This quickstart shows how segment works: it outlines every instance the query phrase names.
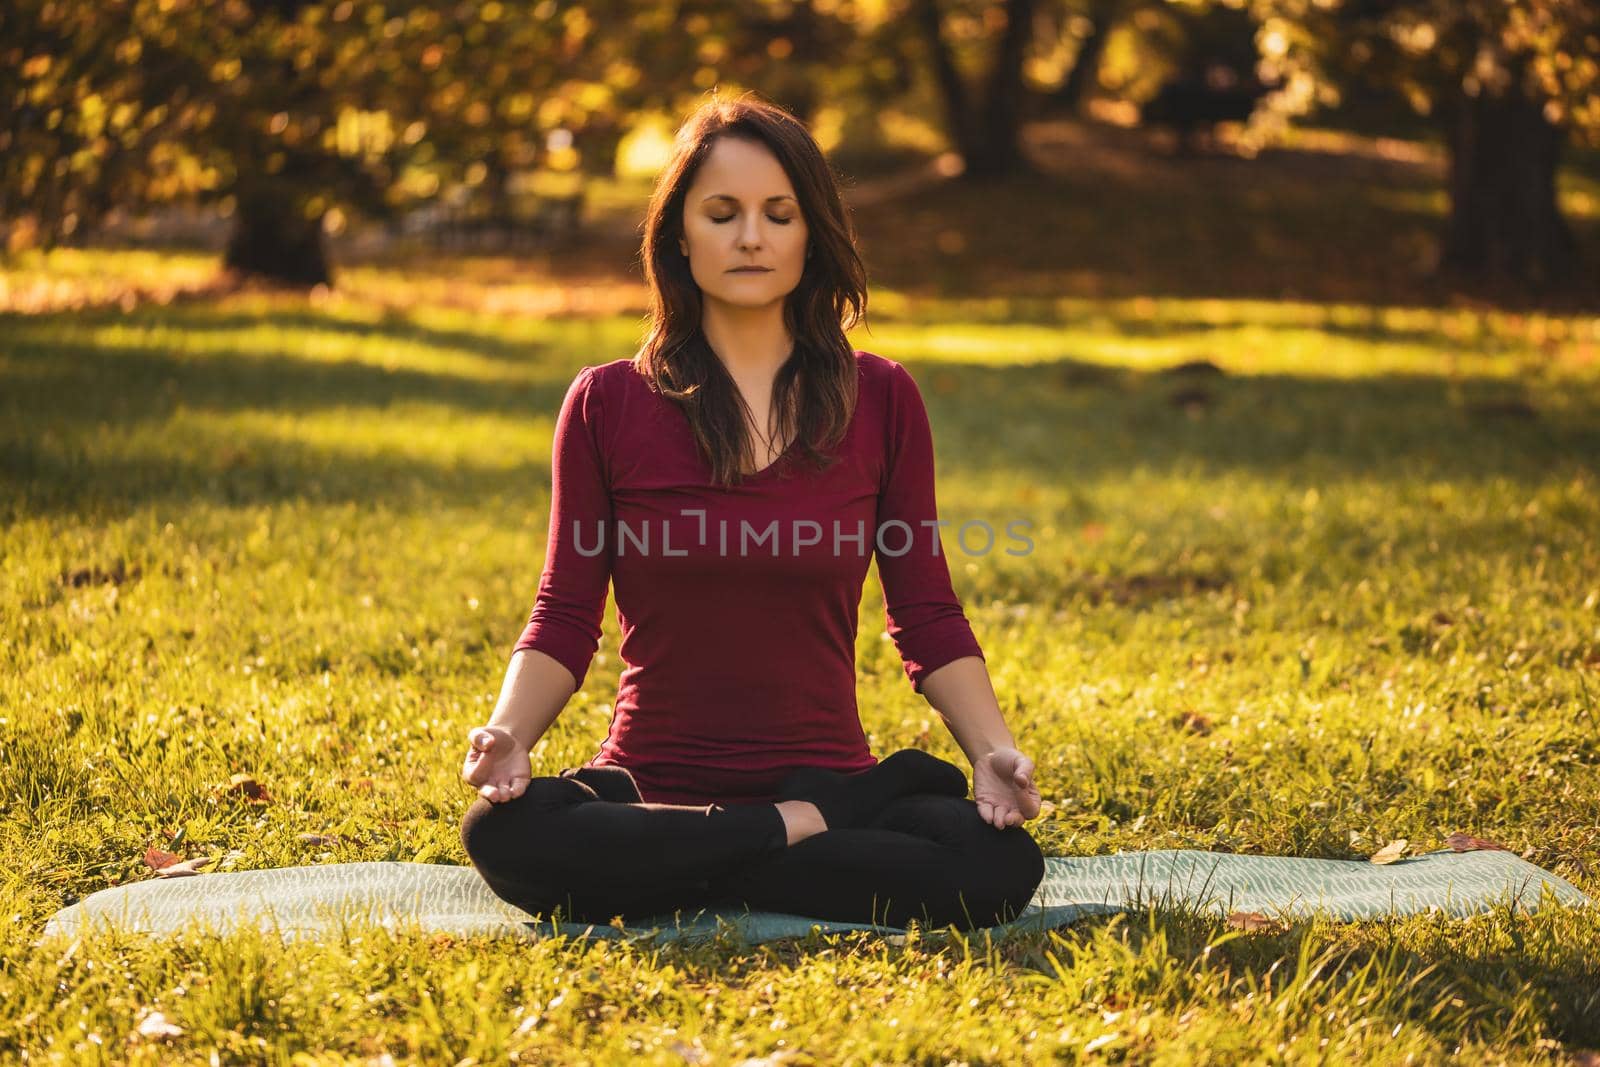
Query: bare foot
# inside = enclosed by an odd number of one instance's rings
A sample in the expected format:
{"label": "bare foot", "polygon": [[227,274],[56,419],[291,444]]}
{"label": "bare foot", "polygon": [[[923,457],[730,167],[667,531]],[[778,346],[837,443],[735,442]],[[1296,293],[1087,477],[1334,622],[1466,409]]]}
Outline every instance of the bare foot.
{"label": "bare foot", "polygon": [[787,844],[792,845],[811,836],[824,832],[828,827],[818,807],[809,801],[796,800],[781,801],[775,805],[783,818],[787,833]]}

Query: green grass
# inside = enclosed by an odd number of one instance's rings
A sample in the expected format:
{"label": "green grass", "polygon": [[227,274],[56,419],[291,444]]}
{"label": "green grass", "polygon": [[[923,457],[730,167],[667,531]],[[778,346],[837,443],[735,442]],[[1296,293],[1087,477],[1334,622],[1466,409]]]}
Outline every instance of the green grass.
{"label": "green grass", "polygon": [[[541,570],[552,417],[576,369],[632,353],[639,316],[505,317],[448,305],[382,306],[383,270],[362,267],[350,298],[230,297],[0,317],[0,854],[0,1057],[47,1061],[322,1063],[382,1056],[444,1062],[619,1060],[726,1063],[782,1051],[798,1062],[985,1062],[1119,1057],[1143,1062],[1548,1061],[1600,1045],[1600,915],[1556,912],[1355,924],[1302,923],[1281,934],[1237,935],[1212,916],[1153,911],[995,944],[934,930],[891,943],[855,936],[650,948],[571,939],[512,945],[358,927],[316,946],[256,936],[31,944],[50,912],[99,888],[147,876],[145,848],[224,856],[223,869],[383,859],[465,863],[456,828],[472,793],[458,779],[465,732],[487,716]],[[1031,555],[968,557],[948,538],[953,572],[1009,718],[1051,805],[1030,827],[1051,855],[1175,847],[1359,859],[1396,836],[1430,849],[1458,829],[1494,839],[1600,896],[1600,329],[1594,319],[1208,299],[941,301],[875,288],[873,324],[854,343],[910,365],[934,421],[945,518],[1033,521]],[[862,602],[859,701],[874,750],[919,745],[961,762],[955,743],[903,679],[872,577]],[[542,772],[583,761],[603,737],[619,664],[611,608],[599,660],[536,756]],[[61,259],[63,277],[150,276],[164,260],[75,253]],[[167,1042],[129,1037],[151,1009],[185,1030]],[[222,789],[235,772],[255,775],[273,799],[257,805]],[[1225,372],[1174,376],[1163,368],[1204,358]],[[437,266],[440,289],[472,264]],[[302,844],[305,833],[340,834],[334,846]]]}

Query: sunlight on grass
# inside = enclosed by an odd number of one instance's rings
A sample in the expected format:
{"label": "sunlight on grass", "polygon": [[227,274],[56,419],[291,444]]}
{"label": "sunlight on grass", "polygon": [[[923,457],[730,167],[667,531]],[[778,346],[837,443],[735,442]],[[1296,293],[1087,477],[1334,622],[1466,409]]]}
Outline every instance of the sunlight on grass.
{"label": "sunlight on grass", "polygon": [[[1299,923],[1284,934],[1237,935],[1214,917],[1158,910],[1004,943],[916,930],[901,944],[837,935],[776,944],[638,947],[561,940],[515,945],[357,927],[319,945],[248,934],[157,943],[112,935],[34,947],[48,914],[94,890],[147,876],[146,847],[231,855],[231,869],[382,859],[459,864],[463,737],[487,716],[542,567],[553,417],[577,369],[632,354],[637,314],[537,319],[421,302],[411,311],[349,295],[300,300],[241,296],[0,319],[1,616],[0,889],[13,902],[0,926],[0,1047],[66,1061],[203,1059],[208,1047],[245,1062],[305,1055],[539,1062],[581,1045],[596,1060],[696,1061],[804,1050],[800,1062],[1034,1062],[1095,1054],[1183,1062],[1500,1059],[1599,1045],[1600,915],[1562,911],[1362,924]],[[1169,847],[1356,858],[1401,835],[1429,848],[1455,829],[1488,837],[1600,894],[1600,545],[1600,371],[1594,318],[1220,300],[944,302],[874,290],[874,326],[853,343],[908,364],[935,424],[946,554],[1011,723],[1052,806],[1029,827],[1051,855]],[[959,761],[954,741],[908,685],[886,633],[875,574],[860,604],[858,702],[875,752],[913,745]],[[587,760],[604,735],[620,666],[614,605],[608,605],[600,656],[535,758],[542,773]],[[215,789],[242,771],[269,786],[273,803],[254,805]],[[184,1031],[164,1042],[135,1033],[153,1009]],[[1030,551],[1006,555],[1008,520],[1024,521]],[[162,261],[98,259],[163,277]]]}

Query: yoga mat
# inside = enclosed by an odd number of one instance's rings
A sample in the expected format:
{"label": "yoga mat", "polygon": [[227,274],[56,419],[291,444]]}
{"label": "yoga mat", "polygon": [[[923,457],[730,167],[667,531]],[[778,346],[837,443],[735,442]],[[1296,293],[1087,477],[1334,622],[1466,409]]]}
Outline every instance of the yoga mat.
{"label": "yoga mat", "polygon": [[[472,867],[384,861],[318,865],[151,879],[104,889],[58,911],[45,923],[42,939],[102,925],[164,935],[207,924],[220,931],[251,920],[288,938],[324,935],[339,928],[341,918],[360,914],[393,928],[414,923],[426,931],[536,938],[558,933],[614,938],[702,939],[732,927],[750,943],[820,931],[872,930],[903,934],[901,928],[740,909],[702,909],[640,920],[624,928],[538,919],[497,898]],[[1186,850],[1160,850],[1095,856],[1047,858],[1046,877],[1022,916],[990,930],[998,938],[1015,931],[1059,927],[1081,918],[1154,905],[1189,905],[1224,915],[1239,909],[1292,920],[1321,911],[1342,921],[1437,912],[1460,918],[1506,903],[1530,913],[1548,902],[1586,907],[1596,902],[1563,879],[1507,851],[1431,852],[1384,866],[1361,861],[1249,855]]]}

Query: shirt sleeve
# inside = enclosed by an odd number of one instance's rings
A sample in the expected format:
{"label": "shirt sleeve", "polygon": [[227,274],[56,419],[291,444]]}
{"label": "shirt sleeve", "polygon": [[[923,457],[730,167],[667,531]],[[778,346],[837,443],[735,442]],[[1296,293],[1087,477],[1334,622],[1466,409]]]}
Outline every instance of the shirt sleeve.
{"label": "shirt sleeve", "polygon": [[569,386],[557,418],[551,459],[552,487],[546,556],[536,598],[528,622],[513,650],[536,649],[550,655],[568,669],[580,689],[599,644],[612,562],[612,506],[603,449],[602,412],[594,368],[586,366]]}
{"label": "shirt sleeve", "polygon": [[[887,631],[895,643],[913,690],[921,694],[924,677],[959,657],[984,656],[953,590],[937,524],[933,441],[929,421],[918,386],[902,365],[893,363],[889,388],[888,449],[877,513],[877,534],[874,546],[887,615]],[[909,542],[909,549],[897,554]]]}

